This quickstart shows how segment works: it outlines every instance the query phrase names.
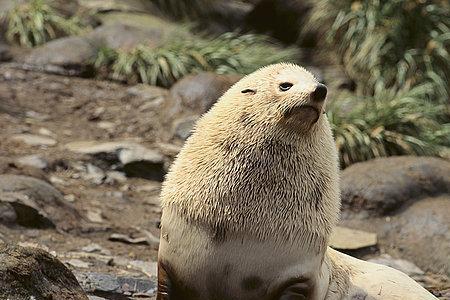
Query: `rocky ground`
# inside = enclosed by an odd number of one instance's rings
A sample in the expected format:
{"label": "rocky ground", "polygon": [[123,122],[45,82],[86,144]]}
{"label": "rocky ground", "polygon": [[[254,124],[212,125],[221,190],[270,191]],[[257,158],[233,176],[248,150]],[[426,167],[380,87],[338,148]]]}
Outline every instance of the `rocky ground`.
{"label": "rocky ground", "polygon": [[[191,76],[181,81],[170,90],[141,85],[126,86],[111,82],[60,76],[21,70],[4,63],[0,68],[0,169],[0,240],[26,246],[39,247],[55,255],[73,272],[83,288],[90,294],[109,299],[126,299],[151,297],[155,291],[156,261],[159,234],[158,225],[160,214],[158,195],[164,173],[188,134],[191,124],[211,103],[200,103],[207,91],[212,99],[236,79],[209,74]],[[343,217],[340,225],[368,232],[340,230],[331,243],[348,253],[394,266],[410,274],[443,299],[448,298],[450,241],[448,216],[450,212],[450,163],[439,159],[406,157],[381,159],[353,166],[343,171]],[[172,116],[161,121],[159,115]],[[193,90],[190,82],[194,82],[198,86]]]}

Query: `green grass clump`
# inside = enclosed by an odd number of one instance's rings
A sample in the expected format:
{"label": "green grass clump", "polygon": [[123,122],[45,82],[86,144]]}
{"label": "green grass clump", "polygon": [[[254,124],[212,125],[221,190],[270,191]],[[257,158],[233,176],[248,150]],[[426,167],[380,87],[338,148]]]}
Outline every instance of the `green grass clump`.
{"label": "green grass clump", "polygon": [[330,104],[328,116],[332,126],[340,156],[341,163],[344,168],[353,163],[379,157],[398,155],[428,155],[443,156],[447,155],[450,144],[450,123],[445,123],[448,115],[448,107],[443,104],[436,104],[431,98],[434,93],[435,85],[431,83],[419,84],[411,89],[397,90],[393,88],[378,92],[373,96],[360,98],[352,94],[342,94]]}
{"label": "green grass clump", "polygon": [[333,100],[329,114],[343,166],[381,156],[404,155],[427,155],[448,156],[450,144],[450,113],[448,104],[450,91],[450,5],[448,1],[436,0],[344,0],[340,1],[326,0],[317,0],[314,5],[305,29],[306,34],[312,30],[321,34],[319,50],[328,58],[337,58],[348,74],[357,84],[356,94],[342,94]]}
{"label": "green grass clump", "polygon": [[355,80],[360,88],[359,92],[367,95],[373,93],[375,89],[391,88],[402,88],[419,84],[426,80],[435,82],[437,90],[436,97],[447,100],[450,89],[449,83],[450,73],[450,3],[445,0],[425,0],[421,1],[409,0],[343,0],[339,1],[329,0],[317,0],[314,5],[306,31],[320,27],[325,34],[324,39],[325,43],[324,48],[325,52],[336,52],[350,77]]}
{"label": "green grass clump", "polygon": [[62,16],[51,7],[47,1],[43,0],[31,0],[17,5],[5,14],[7,27],[6,36],[9,41],[27,47],[33,47],[44,43],[55,38],[67,35],[72,35],[80,33],[83,29],[81,21],[77,18],[66,18]]}
{"label": "green grass clump", "polygon": [[260,67],[265,65],[282,61],[295,61],[298,52],[292,48],[282,49],[271,43],[267,38],[257,35],[245,35],[239,36],[233,33],[227,33],[213,39],[193,37],[189,38],[176,38],[157,48],[151,48],[141,45],[130,51],[107,49],[101,49],[94,64],[96,70],[110,70],[116,80],[135,82],[140,82],[167,87],[172,85],[176,80],[190,73],[202,71],[211,71],[221,74],[229,73],[248,74]]}

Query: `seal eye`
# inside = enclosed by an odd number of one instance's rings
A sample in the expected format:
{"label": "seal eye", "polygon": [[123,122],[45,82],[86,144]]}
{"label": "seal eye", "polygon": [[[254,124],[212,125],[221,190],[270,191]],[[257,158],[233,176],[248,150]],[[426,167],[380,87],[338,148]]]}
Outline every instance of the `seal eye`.
{"label": "seal eye", "polygon": [[294,84],[287,82],[283,82],[285,83],[281,83],[279,86],[280,90],[283,91],[288,91],[293,85]]}
{"label": "seal eye", "polygon": [[246,90],[242,90],[241,93],[245,93],[243,94],[248,93],[255,94],[257,92],[255,90],[249,89],[244,89]]}

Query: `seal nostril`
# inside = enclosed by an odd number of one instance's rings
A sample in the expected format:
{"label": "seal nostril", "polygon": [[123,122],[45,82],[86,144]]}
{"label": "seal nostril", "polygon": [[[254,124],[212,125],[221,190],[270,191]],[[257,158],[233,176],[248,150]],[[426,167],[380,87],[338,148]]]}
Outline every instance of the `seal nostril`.
{"label": "seal nostril", "polygon": [[327,93],[327,87],[324,85],[319,83],[314,91],[311,95],[311,99],[315,102],[320,102],[325,100]]}

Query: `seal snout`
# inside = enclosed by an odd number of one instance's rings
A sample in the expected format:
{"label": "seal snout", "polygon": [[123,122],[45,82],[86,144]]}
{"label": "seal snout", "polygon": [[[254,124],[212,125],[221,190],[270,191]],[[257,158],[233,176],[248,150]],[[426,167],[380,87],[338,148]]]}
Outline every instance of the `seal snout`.
{"label": "seal snout", "polygon": [[310,96],[312,101],[318,103],[318,102],[322,102],[325,100],[327,93],[327,88],[324,84],[318,83],[314,91],[312,92]]}

